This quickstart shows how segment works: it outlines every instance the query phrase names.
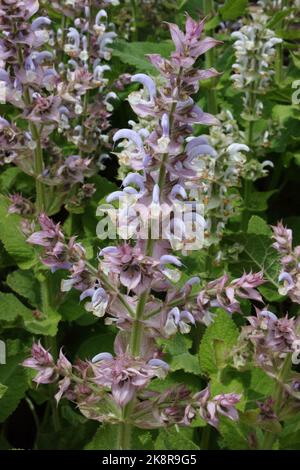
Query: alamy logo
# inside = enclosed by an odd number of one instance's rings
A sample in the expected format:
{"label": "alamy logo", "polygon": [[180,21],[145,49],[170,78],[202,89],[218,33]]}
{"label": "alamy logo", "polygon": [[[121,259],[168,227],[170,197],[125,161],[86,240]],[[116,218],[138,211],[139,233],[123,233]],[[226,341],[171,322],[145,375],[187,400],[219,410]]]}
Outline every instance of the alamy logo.
{"label": "alamy logo", "polygon": [[296,89],[292,94],[292,104],[296,104],[296,105],[300,104],[300,80],[297,80],[292,83],[292,88],[295,89]]}
{"label": "alamy logo", "polygon": [[101,217],[101,221],[98,223],[96,232],[99,239],[103,240],[108,239],[115,239],[119,237],[124,240],[134,239],[138,238],[144,240],[150,238],[156,240],[168,240],[174,249],[197,250],[202,248],[204,240],[204,231],[206,224],[204,218],[204,205],[196,202],[190,203],[181,202],[165,203],[161,204],[157,203],[153,203],[149,205],[139,204],[135,197],[129,194],[124,194],[117,208],[110,204],[104,204],[98,207],[96,215]]}
{"label": "alamy logo", "polygon": [[7,85],[5,81],[0,81],[0,104],[6,104],[6,87]]}
{"label": "alamy logo", "polygon": [[0,340],[0,365],[6,364],[6,346],[4,341]]}

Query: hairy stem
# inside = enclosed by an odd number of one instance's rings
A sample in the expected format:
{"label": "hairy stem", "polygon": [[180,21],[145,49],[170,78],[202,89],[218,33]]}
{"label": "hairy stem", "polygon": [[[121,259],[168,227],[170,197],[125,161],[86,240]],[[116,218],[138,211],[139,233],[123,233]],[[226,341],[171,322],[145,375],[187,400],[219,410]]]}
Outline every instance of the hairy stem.
{"label": "hairy stem", "polygon": [[138,34],[137,15],[137,5],[136,0],[130,0],[132,13],[132,39],[133,41],[137,41],[138,39]]}
{"label": "hairy stem", "polygon": [[211,432],[211,426],[208,425],[204,427],[201,433],[200,449],[203,450],[208,450],[209,448],[209,443]]}
{"label": "hairy stem", "polygon": [[[247,208],[248,208],[251,199],[251,195],[253,184],[251,180],[246,179],[244,182],[244,193],[243,197],[244,201],[244,205],[245,207],[242,216],[241,225],[241,229],[246,232],[250,214]],[[250,99],[249,104],[251,116],[251,120],[248,121],[247,132],[246,142],[250,149],[251,154],[252,152],[254,132],[254,119],[253,121],[254,115],[255,103],[256,99],[254,91],[250,90]]]}
{"label": "hairy stem", "polygon": [[129,425],[129,424],[124,422],[119,424],[118,435],[118,442],[117,446],[118,450],[126,450],[130,449],[131,445],[131,425]]}
{"label": "hairy stem", "polygon": [[[206,91],[207,107],[207,111],[212,114],[217,114],[218,112],[217,96],[216,87],[216,78],[211,78],[211,84],[210,88]],[[215,15],[214,0],[204,0],[203,5],[204,14],[212,17]],[[214,67],[215,63],[215,52],[214,47],[206,52],[205,57],[205,62],[206,68]]]}
{"label": "hairy stem", "polygon": [[[145,309],[151,290],[147,290],[142,293],[139,299],[134,320],[132,327],[130,345],[130,352],[135,357],[140,355],[141,346],[143,337],[143,325],[142,320],[144,319]],[[135,399],[135,398],[126,406],[124,413],[124,422],[119,425],[119,444],[125,442],[129,446],[125,449],[130,450],[131,443],[132,425],[128,422]],[[159,171],[158,181],[158,185],[161,190],[164,186],[166,174],[166,168],[165,166],[169,155],[165,153],[162,158]],[[146,256],[152,256],[155,245],[155,240],[151,238],[151,234],[149,234],[145,252]],[[177,102],[174,101],[171,109],[169,118],[170,126],[170,135],[172,135],[173,121],[173,115],[175,111]],[[180,82],[181,70],[179,70],[178,82]]]}
{"label": "hairy stem", "polygon": [[[274,411],[277,416],[279,415],[281,409],[282,401],[284,390],[284,384],[291,367],[291,356],[289,353],[286,357],[278,375],[277,382],[274,389],[273,399],[274,401]],[[273,445],[276,440],[277,436],[276,434],[266,431],[265,433],[264,440],[262,446],[262,450],[272,450]]]}
{"label": "hairy stem", "polygon": [[43,152],[41,144],[41,137],[40,132],[32,122],[30,125],[30,129],[32,137],[35,142],[36,146],[34,152],[34,167],[36,190],[36,207],[37,213],[41,213],[41,212],[45,211],[46,203],[46,197],[43,183],[40,179],[43,171]]}
{"label": "hairy stem", "polygon": [[[46,212],[46,193],[44,185],[40,178],[43,172],[44,167],[43,156],[43,150],[41,142],[41,135],[43,127],[38,128],[33,122],[29,122],[29,128],[32,138],[35,143],[35,146],[33,156],[33,164],[35,180],[36,196],[36,200],[35,204],[36,208],[36,213]],[[46,278],[40,284],[42,304],[42,309],[44,314],[48,315],[50,304],[50,296],[49,282],[46,274]],[[50,402],[54,427],[55,431],[59,429],[59,420],[56,402],[53,397]],[[56,338],[50,337],[49,336],[44,339],[46,343],[55,357],[57,356],[57,345]],[[29,108],[31,104],[31,98],[29,89],[26,85],[24,88],[23,95],[24,102]],[[23,66],[24,58],[22,49],[19,45],[17,48],[17,54],[20,70]]]}
{"label": "hairy stem", "polygon": [[[276,48],[275,67],[275,79],[276,83],[280,86],[283,80],[283,54],[284,50],[283,43],[279,43],[281,44],[277,44]],[[284,20],[282,20],[278,23],[277,28],[279,29],[283,29],[285,25],[284,24]],[[284,8],[288,2],[286,0],[282,0],[282,7],[280,8],[284,9]]]}

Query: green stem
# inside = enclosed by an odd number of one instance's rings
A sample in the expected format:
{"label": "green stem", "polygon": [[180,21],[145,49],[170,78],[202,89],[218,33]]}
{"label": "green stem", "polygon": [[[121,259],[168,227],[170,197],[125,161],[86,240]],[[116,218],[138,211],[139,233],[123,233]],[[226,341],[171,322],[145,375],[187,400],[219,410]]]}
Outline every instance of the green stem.
{"label": "green stem", "polygon": [[51,406],[52,416],[54,431],[57,432],[60,430],[60,423],[58,409],[55,399],[51,399]]}
{"label": "green stem", "polygon": [[[46,193],[44,185],[40,178],[43,172],[44,167],[43,156],[43,151],[41,143],[41,139],[42,125],[39,129],[33,122],[29,122],[29,127],[32,137],[35,143],[34,155],[34,163],[33,161],[34,170],[36,193],[36,212],[39,214],[46,211]],[[48,314],[50,305],[50,292],[48,280],[46,274],[46,278],[40,283],[42,306],[43,313]],[[55,431],[59,430],[60,427],[57,407],[54,397],[50,401],[50,406],[52,410],[52,418]],[[57,357],[57,346],[56,339],[48,336],[44,339],[47,345],[50,349],[54,357]],[[24,101],[27,106],[31,106],[31,96],[28,87],[24,87],[23,97]],[[20,46],[17,49],[17,53],[20,69],[23,65],[23,52]]]}
{"label": "green stem", "polygon": [[[244,192],[243,196],[245,208],[242,215],[241,226],[241,231],[247,231],[248,222],[250,217],[250,214],[247,208],[250,202],[251,198],[252,189],[253,185],[251,180],[246,179],[244,182]],[[251,117],[251,120],[248,121],[246,142],[250,149],[251,153],[253,153],[252,149],[253,145],[254,129],[254,119],[253,121],[254,115],[255,103],[256,99],[254,91],[250,91],[250,96],[249,105]],[[248,160],[248,155],[247,158]]]}
{"label": "green stem", "polygon": [[119,426],[118,431],[118,442],[117,446],[118,450],[126,450],[130,449],[131,445],[131,436],[132,426],[129,424],[124,422],[117,425]]}
{"label": "green stem", "polygon": [[137,41],[138,39],[138,35],[137,16],[137,5],[135,0],[131,0],[130,3],[131,3],[132,15],[132,39],[133,41]]}
{"label": "green stem", "polygon": [[[37,212],[45,211],[45,201],[46,201],[43,184],[40,179],[39,179],[43,171],[43,152],[41,144],[41,132],[33,122],[29,122],[29,127],[32,137],[36,144],[34,152],[34,170],[36,189],[36,206]],[[24,86],[23,98],[26,105],[29,106],[31,105],[31,99],[29,90],[27,86]],[[20,69],[23,67],[23,53],[22,49],[19,45],[17,48],[17,55]]]}
{"label": "green stem", "polygon": [[46,197],[43,184],[40,178],[42,174],[43,170],[43,152],[42,148],[41,143],[40,133],[35,125],[32,122],[30,125],[30,129],[32,136],[33,140],[35,141],[36,145],[34,152],[34,167],[36,190],[36,208],[38,213],[43,212],[46,206]]}
{"label": "green stem", "polygon": [[[207,111],[212,114],[217,114],[218,112],[217,96],[216,87],[216,78],[211,78],[211,84],[210,88],[206,91],[207,107]],[[214,0],[204,0],[203,5],[204,14],[212,17],[215,15]],[[215,49],[213,48],[206,52],[205,57],[205,64],[206,68],[210,68],[214,67],[215,63]]]}
{"label": "green stem", "polygon": [[40,427],[40,421],[36,411],[35,412],[35,407],[33,403],[29,397],[26,397],[25,399],[30,410],[31,411],[34,422],[36,429],[36,431],[37,435],[38,435]]}
{"label": "green stem", "polygon": [[[146,290],[140,297],[137,307],[135,316],[131,331],[130,350],[131,354],[135,357],[140,355],[143,332],[143,325],[142,321],[144,317],[145,307],[149,298],[150,290]],[[130,450],[131,441],[132,427],[128,422],[134,403],[135,399],[134,397],[125,409],[124,414],[124,422],[119,425],[119,444],[124,445],[124,441],[127,446],[126,450]],[[165,167],[168,157],[167,153],[163,155],[161,162],[158,179],[158,185],[161,190],[164,186],[166,174],[166,167]],[[151,239],[151,234],[149,234],[145,254],[147,256],[152,256],[155,244],[155,240]],[[173,121],[173,117],[176,107],[176,102],[173,102],[170,113],[170,135],[172,135]],[[178,82],[180,82],[181,72],[181,68],[178,77]]]}
{"label": "green stem", "polygon": [[282,83],[283,79],[283,47],[282,43],[281,43],[277,45],[276,55],[275,62],[275,80],[278,85],[279,85]]}
{"label": "green stem", "polygon": [[[274,396],[273,394],[274,404],[274,412],[278,417],[281,409],[282,401],[284,390],[284,384],[291,367],[291,354],[287,354],[287,355],[280,370],[274,390]],[[264,440],[262,446],[262,450],[272,450],[274,442],[276,441],[277,435],[273,433],[266,431],[265,433]]]}
{"label": "green stem", "polygon": [[[283,54],[284,50],[283,43],[279,43],[281,44],[277,44],[276,48],[275,67],[275,79],[276,83],[280,86],[283,80]],[[279,29],[283,29],[285,25],[284,22],[286,21],[282,20],[278,23],[277,28]],[[284,8],[288,2],[286,0],[282,0],[282,9],[285,9]]]}
{"label": "green stem", "polygon": [[209,448],[209,442],[210,438],[211,426],[207,426],[203,428],[201,435],[200,449],[203,450],[208,450]]}

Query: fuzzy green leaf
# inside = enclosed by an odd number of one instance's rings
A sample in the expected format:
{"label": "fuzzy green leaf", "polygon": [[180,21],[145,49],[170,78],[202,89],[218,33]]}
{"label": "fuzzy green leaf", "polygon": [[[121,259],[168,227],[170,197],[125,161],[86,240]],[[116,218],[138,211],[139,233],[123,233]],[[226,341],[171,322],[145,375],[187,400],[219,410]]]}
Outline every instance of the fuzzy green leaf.
{"label": "fuzzy green leaf", "polygon": [[36,318],[30,310],[28,314],[28,312],[23,316],[24,320],[25,327],[28,331],[37,335],[42,335],[54,337],[57,333],[58,329],[58,325],[61,319],[61,315],[55,310],[49,307],[42,314],[41,318]]}
{"label": "fuzzy green leaf", "polygon": [[248,210],[254,212],[262,212],[268,209],[268,201],[272,195],[276,193],[277,191],[278,190],[273,190],[271,191],[262,192],[260,191],[252,191],[251,196],[251,197],[248,202],[247,207]]}
{"label": "fuzzy green leaf", "polygon": [[37,307],[40,302],[40,289],[39,284],[37,280],[33,275],[32,271],[27,270],[25,271],[18,270],[11,273],[7,276],[6,282],[10,288],[30,302],[32,306]]}
{"label": "fuzzy green leaf", "polygon": [[219,426],[219,430],[221,434],[224,441],[225,446],[231,450],[241,450],[249,448],[249,444],[247,440],[247,436],[246,431],[243,426],[237,424],[228,419],[221,417]]}
{"label": "fuzzy green leaf", "polygon": [[61,317],[55,310],[48,308],[46,312],[41,313],[41,317],[35,316],[34,312],[25,306],[17,297],[10,293],[0,293],[0,320],[5,321],[14,321],[21,317],[24,322],[25,327],[30,333],[55,336],[57,332],[57,327]]}
{"label": "fuzzy green leaf", "polygon": [[250,219],[248,226],[248,233],[253,233],[251,234],[270,236],[272,235],[272,231],[264,219],[255,215],[253,215]]}
{"label": "fuzzy green leaf", "polygon": [[183,370],[188,373],[191,373],[196,375],[200,375],[200,369],[197,357],[191,354],[188,350],[191,348],[192,342],[188,337],[178,333],[177,335],[170,339],[161,341],[161,345],[162,344],[167,355],[166,359],[172,371]]}
{"label": "fuzzy green leaf", "polygon": [[7,386],[2,384],[1,382],[0,385],[0,400],[6,392],[8,388]]}
{"label": "fuzzy green leaf", "polygon": [[239,258],[240,266],[245,272],[255,271],[253,272],[263,271],[265,280],[269,281],[277,290],[279,288],[278,279],[281,268],[278,255],[274,248],[272,247],[270,238],[264,235],[249,234],[240,236],[239,239],[240,243],[245,247]]}
{"label": "fuzzy green leaf", "polygon": [[9,205],[4,196],[0,196],[0,238],[6,250],[14,259],[20,268],[27,269],[33,266],[36,262],[35,252],[32,246],[26,242],[25,238],[21,231],[20,227],[21,217],[15,214],[8,215],[7,211]]}
{"label": "fuzzy green leaf", "polygon": [[6,322],[15,321],[19,317],[23,317],[27,315],[31,314],[31,311],[20,302],[13,294],[0,292],[0,320]]}
{"label": "fuzzy green leaf", "polygon": [[203,337],[200,345],[199,354],[200,367],[202,372],[203,373],[210,376],[217,373],[226,365],[226,358],[232,347],[236,344],[239,334],[237,327],[229,315],[223,311],[219,311],[214,321],[207,329]]}
{"label": "fuzzy green leaf", "polygon": [[0,400],[0,422],[3,422],[16,408],[23,397],[28,386],[26,369],[20,365],[24,358],[24,354],[20,354],[8,358],[6,364],[0,366],[0,383],[7,388]]}
{"label": "fuzzy green leaf", "polygon": [[246,7],[247,9],[248,0],[226,0],[224,6],[222,6],[219,10],[221,14],[223,20],[227,21],[228,20],[234,20],[241,16],[245,13]]}
{"label": "fuzzy green leaf", "polygon": [[161,429],[155,442],[155,450],[199,450],[199,448],[193,441],[193,429],[179,428],[173,427],[166,429]]}
{"label": "fuzzy green leaf", "polygon": [[123,40],[119,40],[115,42],[113,50],[113,56],[117,57],[124,63],[136,67],[139,71],[144,72],[150,73],[154,75],[158,74],[157,70],[156,70],[145,56],[147,54],[158,53],[165,57],[169,56],[174,47],[173,43],[170,41],[164,41],[159,43],[143,42],[133,42],[129,43]]}
{"label": "fuzzy green leaf", "polygon": [[118,437],[117,426],[105,424],[100,426],[92,439],[85,448],[85,450],[117,450],[117,441]]}
{"label": "fuzzy green leaf", "polygon": [[[85,448],[85,450],[114,450],[118,449],[118,425],[112,425],[106,424],[100,426],[92,439],[89,443]],[[149,431],[147,431],[135,428],[132,433],[131,440],[131,448],[134,450],[149,450],[153,449],[153,444],[151,435]]]}

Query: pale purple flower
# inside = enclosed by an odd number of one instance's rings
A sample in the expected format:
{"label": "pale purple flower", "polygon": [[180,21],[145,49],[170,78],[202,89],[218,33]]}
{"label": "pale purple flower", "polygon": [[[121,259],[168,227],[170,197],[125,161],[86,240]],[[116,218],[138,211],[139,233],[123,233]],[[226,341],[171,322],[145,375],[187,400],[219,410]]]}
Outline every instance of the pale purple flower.
{"label": "pale purple flower", "polygon": [[280,223],[273,227],[273,239],[275,239],[273,246],[279,254],[282,270],[278,279],[283,284],[279,289],[279,293],[282,295],[288,295],[292,301],[299,304],[300,302],[300,265],[299,261],[300,257],[300,246],[293,247],[293,237],[292,230],[285,227]]}
{"label": "pale purple flower", "polygon": [[[70,278],[62,281],[61,286],[61,292],[67,292],[74,288],[82,292],[85,291],[94,285],[95,281],[88,270],[84,259],[79,259],[79,261],[72,264],[70,268]],[[82,256],[84,257],[84,252],[82,252]]]}
{"label": "pale purple flower", "polygon": [[152,100],[156,97],[156,86],[153,80],[148,75],[144,74],[136,74],[131,77],[131,81],[134,82],[138,82],[142,84],[147,90],[151,101]]}
{"label": "pale purple flower", "polygon": [[39,217],[39,223],[42,229],[41,231],[35,232],[27,239],[27,242],[34,245],[38,245],[44,248],[41,259],[44,264],[50,267],[54,271],[57,269],[67,269],[71,268],[73,262],[77,262],[81,258],[85,256],[85,251],[81,245],[75,242],[75,237],[71,238],[67,244],[63,232],[61,231],[60,224],[55,224],[46,214],[42,213]]}
{"label": "pale purple flower", "polygon": [[239,298],[254,300],[262,303],[262,297],[256,288],[264,283],[263,275],[260,271],[259,273],[253,273],[245,274],[240,278],[230,281],[227,274],[213,281],[210,281],[198,295],[197,300],[197,305],[192,312],[197,320],[205,324],[209,324],[213,319],[213,313],[211,309],[218,307],[222,308],[229,313],[240,312],[240,302]]}
{"label": "pale purple flower", "polygon": [[124,407],[134,397],[135,393],[149,384],[152,378],[157,377],[161,377],[167,366],[163,361],[151,365],[146,363],[142,360],[133,358],[125,354],[113,358],[107,353],[98,357],[97,361],[93,363],[92,367],[95,375],[94,380],[97,384],[110,389],[114,399],[119,406]]}
{"label": "pale purple flower", "polygon": [[215,397],[211,397],[210,387],[208,386],[207,388],[193,396],[194,403],[193,406],[198,410],[201,417],[205,421],[212,426],[217,428],[219,424],[219,415],[226,416],[226,417],[233,421],[237,421],[239,418],[236,406],[239,402],[241,398],[241,394],[232,393],[216,395]]}
{"label": "pale purple flower", "polygon": [[39,223],[42,229],[41,231],[36,232],[27,239],[28,243],[45,247],[51,247],[53,243],[60,241],[64,242],[64,236],[60,228],[60,224],[55,224],[46,214],[42,213],[39,217]]}
{"label": "pale purple flower", "polygon": [[276,242],[272,245],[277,251],[283,254],[285,254],[289,253],[292,249],[292,230],[285,227],[284,227],[282,223],[281,222],[276,225],[278,226],[273,226],[273,238]]}
{"label": "pale purple flower", "polygon": [[72,365],[68,360],[63,353],[61,348],[59,355],[59,358],[56,365],[58,374],[64,378],[58,382],[59,388],[59,389],[55,396],[55,398],[57,402],[57,404],[66,393],[71,385],[72,371]]}
{"label": "pale purple flower", "polygon": [[180,331],[180,333],[185,334],[189,333],[191,329],[191,325],[195,325],[195,320],[192,314],[186,310],[180,311],[178,307],[174,307],[173,309],[169,311],[167,315],[167,319],[164,328],[164,332],[168,337],[173,335]]}
{"label": "pale purple flower", "polygon": [[60,116],[59,110],[61,103],[60,97],[56,96],[42,97],[44,96],[37,95],[34,100],[33,104],[29,112],[26,112],[26,118],[31,121],[35,123],[42,124],[48,124],[59,121],[59,114]]}
{"label": "pale purple flower", "polygon": [[133,142],[139,150],[140,151],[144,151],[143,146],[143,142],[141,136],[135,131],[127,129],[121,129],[115,133],[113,137],[113,141],[116,142],[121,139],[126,139]]}
{"label": "pale purple flower", "polygon": [[165,270],[163,266],[159,270],[160,262],[150,257],[145,256],[139,245],[133,247],[126,243],[115,247],[105,247],[100,253],[103,258],[101,265],[104,271],[115,283],[119,282],[129,290],[138,293],[142,292],[151,286],[155,287],[156,283],[162,283],[162,287],[164,284],[165,276],[164,274]]}
{"label": "pale purple flower", "polygon": [[33,380],[38,384],[45,384],[52,383],[56,381],[58,376],[55,368],[55,364],[52,355],[45,349],[43,347],[40,342],[32,344],[31,357],[23,361],[22,365],[25,367],[31,368],[39,372],[38,373]]}
{"label": "pale purple flower", "polygon": [[9,195],[10,205],[8,209],[8,213],[10,214],[14,214],[15,213],[24,216],[32,215],[34,212],[34,206],[31,201],[25,198],[20,194],[16,193],[17,194],[13,194]]}
{"label": "pale purple flower", "polygon": [[83,183],[86,176],[90,176],[92,172],[90,167],[91,159],[87,158],[82,158],[78,155],[73,155],[68,157],[67,157],[63,164],[58,168],[56,176],[65,184]]}
{"label": "pale purple flower", "polygon": [[80,296],[80,301],[87,297],[91,297],[91,301],[85,304],[85,309],[90,312],[92,312],[95,316],[100,318],[104,316],[106,312],[108,305],[109,301],[109,297],[106,292],[102,287],[90,288],[83,292]]}

